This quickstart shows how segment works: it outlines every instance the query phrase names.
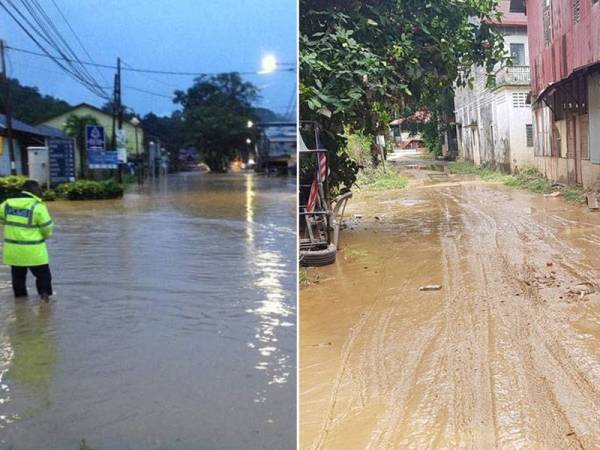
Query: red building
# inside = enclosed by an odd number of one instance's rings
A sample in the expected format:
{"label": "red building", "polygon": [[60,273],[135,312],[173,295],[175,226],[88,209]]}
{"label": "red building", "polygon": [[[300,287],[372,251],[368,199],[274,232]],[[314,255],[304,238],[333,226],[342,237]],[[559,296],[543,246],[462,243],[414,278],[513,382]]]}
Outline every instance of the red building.
{"label": "red building", "polygon": [[535,136],[535,159],[539,169],[550,179],[571,184],[581,184],[587,187],[600,188],[600,0],[511,0],[511,12],[526,11],[529,25],[529,53],[530,57]]}

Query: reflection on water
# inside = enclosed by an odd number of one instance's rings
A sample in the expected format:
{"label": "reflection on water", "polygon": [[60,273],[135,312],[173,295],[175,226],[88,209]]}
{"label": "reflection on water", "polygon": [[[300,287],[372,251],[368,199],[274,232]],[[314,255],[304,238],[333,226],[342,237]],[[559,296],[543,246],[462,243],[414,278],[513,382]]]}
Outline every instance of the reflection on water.
{"label": "reflection on water", "polygon": [[133,191],[122,200],[102,202],[58,202],[50,205],[58,226],[50,247],[57,294],[55,303],[41,305],[34,299],[16,306],[11,295],[6,267],[0,270],[0,428],[0,448],[76,449],[83,438],[93,449],[292,448],[295,440],[295,206],[294,179],[258,177],[252,174],[215,175],[181,174],[156,183],[142,192]]}

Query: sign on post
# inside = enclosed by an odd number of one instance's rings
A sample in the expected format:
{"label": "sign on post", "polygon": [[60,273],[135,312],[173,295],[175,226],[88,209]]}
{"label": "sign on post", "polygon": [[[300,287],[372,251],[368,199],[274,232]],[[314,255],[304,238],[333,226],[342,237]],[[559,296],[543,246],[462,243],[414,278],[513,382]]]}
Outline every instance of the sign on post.
{"label": "sign on post", "polygon": [[86,125],[86,147],[88,151],[92,150],[101,151],[105,151],[105,135],[103,126],[91,125]]}
{"label": "sign on post", "polygon": [[116,169],[118,166],[118,155],[117,151],[112,150],[98,151],[95,150],[91,151],[88,150],[88,164],[91,169]]}
{"label": "sign on post", "polygon": [[122,129],[118,129],[120,130],[116,130],[117,148],[118,155],[118,159],[119,163],[127,163],[127,148],[126,150],[127,142],[127,135],[126,130]]}
{"label": "sign on post", "polygon": [[48,145],[49,173],[50,184],[75,181],[76,172],[75,167],[75,160],[74,143],[72,139],[54,138],[48,138]]}
{"label": "sign on post", "polygon": [[88,165],[90,169],[114,169],[118,167],[117,151],[106,150],[106,145],[104,128],[102,126],[94,125],[86,125],[86,144],[88,159]]}

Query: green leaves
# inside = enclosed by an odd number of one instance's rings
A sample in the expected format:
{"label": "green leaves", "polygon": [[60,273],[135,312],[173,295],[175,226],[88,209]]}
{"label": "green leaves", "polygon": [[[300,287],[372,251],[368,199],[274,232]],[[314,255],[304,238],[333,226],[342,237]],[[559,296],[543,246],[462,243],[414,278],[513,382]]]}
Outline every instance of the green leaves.
{"label": "green leaves", "polygon": [[[192,86],[185,92],[181,91],[177,93],[175,102],[183,106],[182,116],[185,127],[186,141],[200,150],[204,160],[213,171],[220,172],[225,171],[229,162],[237,156],[248,150],[247,138],[255,142],[256,136],[256,128],[248,128],[247,124],[249,120],[256,122],[251,104],[258,98],[258,90],[253,84],[243,81],[238,73],[232,73],[212,76],[204,76],[197,78]],[[311,107],[319,108],[316,98],[312,97]],[[316,61],[316,54],[306,56]]]}
{"label": "green leaves", "polygon": [[[300,0],[300,77],[301,81],[300,106],[302,119],[318,121],[335,136],[342,133],[345,125],[373,136],[383,131],[390,118],[422,105],[432,110],[448,107],[446,98],[456,84],[468,83],[470,76],[468,68],[474,65],[484,66],[488,71],[505,58],[502,37],[496,29],[484,21],[497,19],[497,0],[366,0],[361,2],[337,0]],[[320,112],[325,108],[332,112],[325,121]]]}

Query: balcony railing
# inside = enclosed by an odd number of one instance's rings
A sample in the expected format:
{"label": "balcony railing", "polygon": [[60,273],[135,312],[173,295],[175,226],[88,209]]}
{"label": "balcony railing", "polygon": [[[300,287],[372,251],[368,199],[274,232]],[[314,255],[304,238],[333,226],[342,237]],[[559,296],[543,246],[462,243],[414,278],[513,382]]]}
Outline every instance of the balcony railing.
{"label": "balcony railing", "polygon": [[497,86],[508,85],[529,85],[531,81],[530,74],[530,66],[507,66],[500,69],[496,74],[496,82]]}

